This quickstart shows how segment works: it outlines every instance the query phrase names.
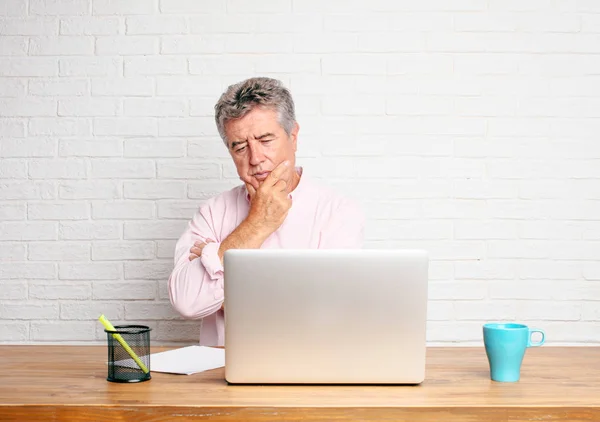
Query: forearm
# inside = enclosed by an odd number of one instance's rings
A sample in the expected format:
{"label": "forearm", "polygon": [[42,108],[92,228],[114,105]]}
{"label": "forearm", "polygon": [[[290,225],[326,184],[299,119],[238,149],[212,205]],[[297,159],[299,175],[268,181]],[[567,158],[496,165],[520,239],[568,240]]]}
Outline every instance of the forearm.
{"label": "forearm", "polygon": [[229,249],[259,249],[265,241],[273,232],[253,223],[245,219],[230,235],[221,242],[218,252],[219,257],[222,263],[225,251]]}
{"label": "forearm", "polygon": [[169,279],[168,283],[170,300],[173,306],[180,314],[186,318],[195,319],[203,318],[219,310],[223,301],[223,278],[222,273],[213,278],[208,273],[198,258],[193,261],[181,261],[174,269]]}

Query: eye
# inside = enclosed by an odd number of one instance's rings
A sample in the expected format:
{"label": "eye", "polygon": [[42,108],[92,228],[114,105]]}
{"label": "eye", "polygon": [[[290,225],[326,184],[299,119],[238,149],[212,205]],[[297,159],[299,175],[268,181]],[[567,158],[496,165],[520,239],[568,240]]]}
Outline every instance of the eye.
{"label": "eye", "polygon": [[243,152],[246,148],[246,146],[244,146],[239,148],[234,152],[239,153]]}

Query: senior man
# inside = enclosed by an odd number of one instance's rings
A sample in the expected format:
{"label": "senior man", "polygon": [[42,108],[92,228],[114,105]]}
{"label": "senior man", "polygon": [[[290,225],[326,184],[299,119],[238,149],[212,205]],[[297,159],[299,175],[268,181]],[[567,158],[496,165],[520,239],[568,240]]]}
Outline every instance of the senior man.
{"label": "senior man", "polygon": [[361,209],[352,201],[310,179],[296,163],[295,155],[297,148],[299,126],[295,118],[294,102],[290,93],[277,79],[260,77],[251,78],[231,86],[223,93],[215,106],[215,119],[218,131],[232,158],[242,184],[211,199],[201,206],[176,244],[173,270],[168,282],[171,303],[182,316],[192,319],[203,319],[199,343],[208,346],[224,346],[224,286],[223,254],[229,249],[254,248],[283,248],[306,249],[333,248],[361,248],[363,243],[364,217]]}

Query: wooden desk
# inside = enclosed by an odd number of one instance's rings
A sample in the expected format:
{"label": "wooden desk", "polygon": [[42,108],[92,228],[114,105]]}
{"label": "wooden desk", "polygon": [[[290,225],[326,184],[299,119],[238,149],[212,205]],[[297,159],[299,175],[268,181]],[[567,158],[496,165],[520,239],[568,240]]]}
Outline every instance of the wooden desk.
{"label": "wooden desk", "polygon": [[[157,421],[178,419],[227,421],[240,420],[276,421],[291,420],[327,421],[338,420],[439,421],[470,421],[575,420],[600,421],[600,348],[553,348],[547,346],[528,350],[523,364],[521,382],[506,384],[490,382],[485,351],[480,348],[429,348],[427,356],[427,380],[420,386],[229,386],[224,380],[224,368],[189,376],[153,373],[151,381],[135,384],[119,384],[106,382],[106,348],[94,346],[0,346],[0,420],[78,420],[119,421],[148,420]],[[167,350],[156,347],[153,352]]]}

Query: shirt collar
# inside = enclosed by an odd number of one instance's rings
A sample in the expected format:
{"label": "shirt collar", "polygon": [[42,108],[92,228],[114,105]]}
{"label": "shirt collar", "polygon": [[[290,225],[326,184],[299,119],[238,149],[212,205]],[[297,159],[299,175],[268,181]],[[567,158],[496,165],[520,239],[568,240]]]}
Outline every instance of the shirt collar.
{"label": "shirt collar", "polygon": [[[295,189],[291,192],[290,192],[289,196],[292,200],[298,197],[298,195],[303,189],[306,184],[305,180],[306,176],[303,176],[303,167],[299,166],[298,165],[295,169],[298,174],[300,178],[299,182]],[[246,187],[244,185],[244,189],[246,193],[246,198],[249,203],[250,201],[250,196],[248,192]]]}

